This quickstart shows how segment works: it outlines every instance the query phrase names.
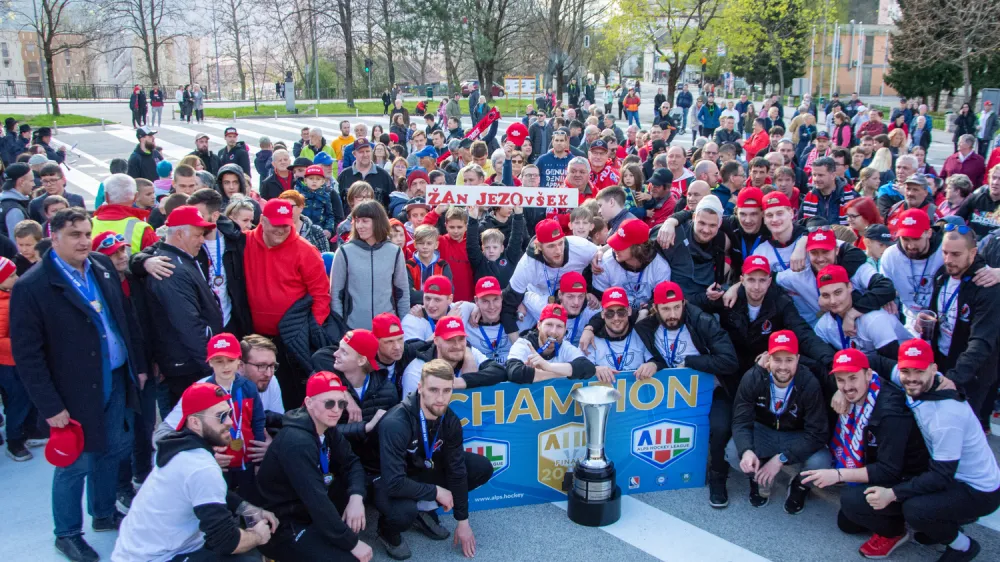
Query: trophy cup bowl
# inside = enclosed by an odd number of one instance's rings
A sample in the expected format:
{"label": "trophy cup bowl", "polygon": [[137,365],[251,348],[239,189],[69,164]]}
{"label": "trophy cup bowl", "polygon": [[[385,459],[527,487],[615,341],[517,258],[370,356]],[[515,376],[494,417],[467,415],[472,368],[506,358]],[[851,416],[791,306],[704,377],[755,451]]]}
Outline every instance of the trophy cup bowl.
{"label": "trophy cup bowl", "polygon": [[572,486],[566,486],[568,504],[567,513],[570,519],[578,524],[595,527],[609,525],[619,520],[621,513],[621,488],[616,485],[614,464],[606,458],[604,451],[607,423],[611,410],[620,397],[620,393],[612,387],[599,385],[576,388],[570,395],[582,407],[584,421],[587,453],[584,458],[576,462],[573,472],[567,474],[567,481],[572,474]]}

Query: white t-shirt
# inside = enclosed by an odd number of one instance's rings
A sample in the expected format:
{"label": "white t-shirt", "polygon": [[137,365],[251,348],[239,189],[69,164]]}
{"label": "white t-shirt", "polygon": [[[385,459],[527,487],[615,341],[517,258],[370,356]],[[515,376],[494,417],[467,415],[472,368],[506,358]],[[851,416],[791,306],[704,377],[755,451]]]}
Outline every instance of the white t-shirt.
{"label": "white t-shirt", "polygon": [[751,322],[755,322],[759,315],[762,306],[752,306],[748,304],[748,315]]}
{"label": "white t-shirt", "polygon": [[979,420],[968,403],[949,399],[920,401],[919,397],[914,403],[912,409],[929,453],[933,460],[943,462],[958,461],[958,465],[954,478],[982,492],[991,492],[1000,488],[1000,468],[983,432]]}
{"label": "white t-shirt", "polygon": [[953,335],[957,320],[958,308],[958,299],[957,292],[959,289],[961,281],[948,276],[945,282],[938,297],[937,306],[937,311],[940,333],[937,344],[940,351],[945,355],[949,354]]}
{"label": "white t-shirt", "polygon": [[778,248],[772,245],[770,241],[763,241],[751,255],[758,255],[766,257],[770,264],[771,273],[778,273],[790,268],[791,257],[793,253],[796,244],[790,244],[786,247],[782,248]]}
{"label": "white t-shirt", "polygon": [[902,311],[906,319],[906,327],[915,331],[915,322],[917,314],[922,310],[929,308],[934,286],[933,280],[935,273],[943,266],[943,258],[940,248],[924,260],[912,260],[901,251],[897,244],[886,249],[880,261],[881,273],[892,280],[902,305]]}
{"label": "white t-shirt", "polygon": [[[799,272],[789,270],[783,271],[777,274],[776,281],[791,297],[796,308],[805,321],[812,325],[816,324],[820,310],[818,299],[819,295],[815,274],[810,266]],[[850,279],[853,289],[866,293],[871,279],[877,272],[874,267],[866,263],[860,266]]]}
{"label": "white t-shirt", "polygon": [[[590,350],[587,355],[588,359],[597,366],[609,367],[618,371],[634,371],[652,358],[651,353],[647,350],[640,337],[634,330],[630,330],[629,334],[624,340],[614,341],[598,337],[594,337]],[[616,357],[620,363],[616,365],[615,361]]]}
{"label": "white t-shirt", "polygon": [[259,396],[264,410],[284,415],[285,411],[283,404],[282,393],[277,376],[273,376],[267,388],[264,392],[259,392]]}
{"label": "white t-shirt", "polygon": [[[525,294],[523,302],[527,311],[524,321],[518,323],[519,329],[523,330],[532,328],[536,325],[543,309],[548,303],[548,297],[530,291]],[[579,341],[585,327],[595,315],[601,311],[584,306],[579,315],[574,318],[569,318],[567,323],[565,339],[575,346],[579,345]]]}
{"label": "white t-shirt", "polygon": [[[402,382],[402,396],[404,399],[411,393],[416,391],[421,378],[422,368],[425,363],[423,359],[413,359],[404,371]],[[473,347],[470,350],[474,357],[477,366],[490,359]],[[460,376],[464,373],[461,370],[455,375]]]}
{"label": "white t-shirt", "polygon": [[227,486],[223,474],[212,453],[204,449],[194,449],[178,453],[162,468],[155,466],[134,499],[130,511],[122,523],[111,559],[114,562],[162,562],[203,547],[205,541],[193,508],[208,504],[226,504]]}
{"label": "white t-shirt", "polygon": [[407,341],[416,339],[428,341],[434,338],[434,328],[428,318],[425,310],[423,316],[415,316],[411,314],[406,314],[402,320],[401,324],[404,334],[404,339]]}
{"label": "white t-shirt", "polygon": [[[547,360],[556,363],[568,363],[585,355],[575,346],[564,339],[553,358]],[[519,338],[512,346],[507,360],[519,359],[523,364],[532,353],[538,353],[527,338]]]}
{"label": "white t-shirt", "polygon": [[642,272],[634,273],[626,270],[619,264],[615,258],[613,250],[609,249],[602,255],[602,265],[604,269],[602,273],[594,275],[592,281],[594,289],[602,291],[614,286],[618,286],[624,288],[630,304],[633,309],[637,309],[641,306],[651,301],[654,287],[661,282],[670,280],[671,271],[668,261],[658,254]]}
{"label": "white t-shirt", "polygon": [[541,260],[534,258],[525,253],[519,261],[512,275],[509,286],[512,290],[518,293],[525,293],[529,290],[547,297],[555,294],[558,290],[559,280],[563,274],[571,271],[582,272],[591,262],[598,249],[596,245],[585,239],[575,236],[565,236],[568,246],[565,266],[559,267],[550,267]]}
{"label": "white t-shirt", "polygon": [[476,304],[469,302],[462,302],[459,308],[459,313],[464,322],[467,339],[467,343],[486,357],[501,364],[506,363],[506,357],[511,345],[510,340],[500,324],[489,326],[480,325],[476,327],[471,326],[470,317],[476,308]]}
{"label": "white t-shirt", "polygon": [[[873,352],[894,341],[904,341],[915,337],[894,317],[882,309],[866,313],[856,320],[856,336],[849,338],[845,335],[848,341],[847,345],[866,353]],[[826,342],[838,350],[845,348],[840,329],[832,314],[827,313],[820,317],[814,328],[817,335]]]}
{"label": "white t-shirt", "polygon": [[[209,259],[209,285],[217,297],[221,307],[223,318],[223,326],[228,325],[231,318],[232,306],[232,301],[227,292],[228,279],[222,259],[225,249],[226,243],[224,236],[217,234],[215,240],[206,240],[203,245]],[[215,281],[216,276],[221,277],[223,281],[220,286],[216,286]]]}
{"label": "white t-shirt", "polygon": [[689,331],[683,323],[678,330],[666,330],[661,324],[656,330],[654,336],[655,345],[659,353],[667,363],[668,367],[672,368],[676,367],[682,363],[687,356],[699,356],[701,354],[694,344]]}

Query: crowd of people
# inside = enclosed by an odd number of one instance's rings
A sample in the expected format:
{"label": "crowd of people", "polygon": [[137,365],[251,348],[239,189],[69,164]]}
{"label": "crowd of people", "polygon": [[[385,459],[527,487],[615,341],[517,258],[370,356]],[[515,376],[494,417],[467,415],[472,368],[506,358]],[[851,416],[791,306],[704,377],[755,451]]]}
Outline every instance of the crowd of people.
{"label": "crowd of people", "polygon": [[[564,379],[611,383],[620,377],[649,378],[662,369],[691,368],[715,377],[709,420],[708,503],[725,509],[729,477],[748,478],[750,505],[766,506],[779,471],[791,473],[783,510],[800,514],[812,489],[843,485],[836,525],[845,533],[866,535],[860,554],[881,559],[909,540],[946,546],[940,561],[972,561],[981,548],[961,527],[1000,507],[1000,468],[987,442],[1000,365],[1000,164],[985,165],[978,133],[963,133],[939,171],[926,161],[927,108],[889,121],[908,134],[896,144],[875,110],[857,133],[839,129],[865,110],[834,99],[826,109],[827,130],[816,130],[817,107],[806,98],[786,129],[778,95],[757,114],[745,96],[720,110],[713,97],[694,100],[684,87],[676,106],[700,108],[686,124],[661,100],[651,127],[641,130],[637,113],[624,132],[588,84],[565,108],[559,100],[536,107],[500,134],[498,112],[469,103],[474,127],[461,130],[462,109],[411,116],[397,95],[386,128],[343,120],[333,136],[309,127],[291,147],[262,138],[253,165],[235,127],[225,129],[226,147],[212,154],[205,134],[197,135],[192,153],[173,166],[157,149],[154,129],[139,123],[134,154],[112,162],[92,213],[67,188],[60,153],[9,118],[2,144],[5,180],[0,200],[0,371],[9,458],[28,462],[36,445],[53,465],[52,508],[56,548],[72,561],[100,558],[83,537],[82,493],[86,481],[92,530],[119,532],[112,561],[370,560],[374,551],[358,536],[370,524],[390,558],[411,557],[404,533],[414,529],[438,541],[450,537],[468,558],[478,549],[469,514],[469,492],[487,483],[494,472],[489,459],[464,450],[462,425],[448,406],[453,390]],[[430,184],[573,189],[580,196],[574,208],[429,206],[425,197]],[[697,140],[690,151],[670,142],[690,124]],[[455,529],[444,527],[437,509],[454,512]],[[984,105],[983,122],[997,118]]]}

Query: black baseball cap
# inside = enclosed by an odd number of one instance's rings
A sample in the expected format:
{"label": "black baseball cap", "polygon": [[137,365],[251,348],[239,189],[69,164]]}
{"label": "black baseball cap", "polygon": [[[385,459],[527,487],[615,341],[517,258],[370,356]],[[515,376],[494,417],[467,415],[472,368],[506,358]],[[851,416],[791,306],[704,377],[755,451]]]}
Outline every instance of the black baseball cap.
{"label": "black baseball cap", "polygon": [[590,144],[589,149],[591,151],[598,150],[602,150],[606,152],[608,151],[608,147],[606,142],[600,139],[597,139]]}
{"label": "black baseball cap", "polygon": [[888,228],[882,224],[874,224],[867,227],[864,233],[864,238],[888,245],[892,245],[893,241],[892,236]]}
{"label": "black baseball cap", "polygon": [[660,168],[655,170],[650,177],[649,182],[651,184],[658,187],[662,187],[671,185],[673,178],[672,174],[667,168]]}
{"label": "black baseball cap", "polygon": [[312,165],[314,163],[309,158],[301,157],[297,157],[294,161],[291,167],[294,168],[303,167],[301,168],[306,168]]}

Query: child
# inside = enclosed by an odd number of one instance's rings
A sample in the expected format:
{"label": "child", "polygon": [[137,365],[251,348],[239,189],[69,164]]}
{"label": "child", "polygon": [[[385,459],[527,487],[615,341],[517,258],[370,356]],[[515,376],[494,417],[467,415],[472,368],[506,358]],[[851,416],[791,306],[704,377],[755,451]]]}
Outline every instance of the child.
{"label": "child", "polygon": [[421,297],[410,302],[422,302],[422,294],[418,293],[422,290],[424,281],[434,275],[442,275],[452,280],[452,269],[446,260],[441,259],[438,251],[439,243],[439,237],[437,229],[430,225],[420,225],[415,230],[413,239],[414,251],[411,259],[407,260],[407,268],[413,289],[411,293],[411,298],[416,294]]}
{"label": "child", "polygon": [[26,273],[30,267],[39,261],[40,256],[35,246],[43,239],[43,231],[41,226],[36,221],[28,219],[19,222],[15,225],[14,232],[14,236],[18,252],[14,260],[18,278]]}
{"label": "child", "polygon": [[273,171],[273,167],[271,163],[273,151],[273,145],[271,140],[266,136],[259,137],[259,149],[254,160],[254,166],[258,174],[258,177],[262,179],[270,176]]}
{"label": "child", "polygon": [[59,211],[69,208],[70,205],[67,199],[62,196],[50,195],[42,202],[43,210],[43,214],[45,215],[46,221],[42,226],[43,237],[47,238],[51,236],[51,229],[48,221]]}
{"label": "child", "polygon": [[885,225],[874,224],[868,226],[863,234],[865,245],[865,252],[868,257],[867,262],[873,266],[876,271],[880,271],[880,261],[882,256],[886,249],[894,243],[892,236]]}
{"label": "child", "polygon": [[645,179],[640,164],[623,163],[620,173],[620,181],[619,186],[625,191],[626,199],[625,208],[638,218],[645,218],[645,209],[642,208],[642,204],[652,198],[645,191]]}
{"label": "child", "polygon": [[329,239],[334,229],[335,221],[330,197],[323,188],[326,182],[326,176],[322,168],[316,164],[307,168],[305,175],[305,189],[297,185],[297,190],[305,199],[305,207],[301,213],[307,217],[316,225],[322,228],[324,235]]}
{"label": "child", "polygon": [[[43,443],[44,436],[36,433],[34,421],[37,417],[37,413],[18,375],[13,359],[11,348],[9,315],[10,299],[10,292],[19,275],[15,272],[15,264],[7,258],[0,257],[0,386],[5,391],[4,404],[6,414],[7,456],[16,462],[30,461],[34,456],[27,450],[27,446],[36,446]],[[22,221],[18,226],[24,223],[34,221]]]}
{"label": "child", "polygon": [[602,190],[597,194],[600,216],[608,226],[609,230],[617,230],[622,223],[636,217],[625,207],[626,199],[626,195],[624,189],[619,186],[611,186]]}
{"label": "child", "polygon": [[362,181],[358,181],[351,185],[347,192],[347,201],[348,203],[347,216],[337,227],[336,232],[336,237],[340,243],[344,243],[349,242],[352,223],[350,214],[354,207],[359,204],[366,201],[374,200],[374,190],[370,184]]}
{"label": "child", "polygon": [[[473,274],[466,246],[466,237],[468,214],[464,208],[455,206],[439,205],[436,210],[429,213],[425,216],[423,223],[434,226],[438,225],[440,215],[444,213],[444,234],[439,235],[439,243],[438,250],[441,256],[448,261],[453,273],[454,296],[456,301],[472,301],[474,297],[474,285]],[[443,230],[438,226],[439,231]]]}
{"label": "child", "polygon": [[593,217],[594,227],[589,238],[590,241],[599,246],[605,245],[608,237],[609,230],[607,225],[603,219],[599,216]]}
{"label": "child", "polygon": [[390,242],[400,247],[404,253],[404,258],[408,260],[412,258],[414,251],[414,247],[412,238],[401,221],[395,218],[390,218],[389,222],[390,226]]}
{"label": "child", "polygon": [[522,242],[526,237],[526,228],[522,208],[514,207],[514,214],[509,218],[511,236],[506,248],[504,246],[505,236],[498,228],[489,228],[480,233],[479,208],[473,206],[468,209],[469,218],[466,239],[466,246],[473,272],[477,281],[484,277],[492,276],[498,280],[501,287],[507,286],[515,268],[523,253]]}
{"label": "child", "polygon": [[430,210],[430,206],[426,204],[424,198],[416,198],[411,200],[404,208],[406,220],[404,227],[412,238],[416,227],[422,224],[424,219]]}
{"label": "child", "polygon": [[588,240],[594,228],[594,216],[587,207],[577,207],[572,210],[570,214],[570,224],[573,236],[574,235]]}
{"label": "child", "polygon": [[156,170],[158,179],[153,182],[156,195],[165,195],[170,193],[173,183],[172,176],[173,166],[168,160],[161,160],[156,166]]}
{"label": "child", "polygon": [[[164,216],[168,216],[176,208],[186,204],[188,196],[181,193],[175,193],[162,198],[159,203],[159,208]],[[167,226],[164,224],[156,230],[156,235],[163,240],[166,236]]]}
{"label": "child", "polygon": [[156,204],[155,184],[144,178],[136,178],[136,194],[133,207],[149,212]]}

